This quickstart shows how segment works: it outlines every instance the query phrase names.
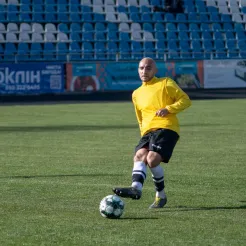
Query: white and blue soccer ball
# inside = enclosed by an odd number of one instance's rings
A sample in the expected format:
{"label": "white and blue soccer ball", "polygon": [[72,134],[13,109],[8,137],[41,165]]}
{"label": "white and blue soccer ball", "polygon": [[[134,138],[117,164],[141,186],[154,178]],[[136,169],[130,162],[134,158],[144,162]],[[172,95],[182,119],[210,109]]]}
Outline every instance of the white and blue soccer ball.
{"label": "white and blue soccer ball", "polygon": [[119,196],[115,195],[108,195],[102,199],[100,203],[99,210],[101,215],[106,218],[117,219],[121,217],[124,211],[124,203],[120,198]]}

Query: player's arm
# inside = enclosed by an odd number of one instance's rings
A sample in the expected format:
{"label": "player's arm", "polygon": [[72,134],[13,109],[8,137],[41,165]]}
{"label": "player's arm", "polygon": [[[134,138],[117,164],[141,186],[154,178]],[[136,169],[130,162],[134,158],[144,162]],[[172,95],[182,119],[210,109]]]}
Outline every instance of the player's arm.
{"label": "player's arm", "polygon": [[137,108],[136,98],[135,97],[135,93],[133,93],[132,98],[133,103],[136,115],[136,116],[139,126],[141,132],[142,122],[142,115],[141,111]]}
{"label": "player's arm", "polygon": [[169,77],[167,80],[166,86],[166,90],[169,96],[173,99],[174,99],[174,103],[170,105],[166,106],[166,110],[167,109],[169,113],[173,113],[176,114],[182,111],[187,108],[191,105],[191,101],[188,95],[171,79]]}

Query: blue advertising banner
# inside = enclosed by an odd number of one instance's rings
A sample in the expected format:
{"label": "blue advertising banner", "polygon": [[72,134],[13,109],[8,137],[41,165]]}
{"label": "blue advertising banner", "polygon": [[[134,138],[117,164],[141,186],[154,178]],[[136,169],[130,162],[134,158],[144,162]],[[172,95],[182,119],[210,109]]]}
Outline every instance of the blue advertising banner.
{"label": "blue advertising banner", "polygon": [[[125,91],[134,90],[140,86],[142,82],[140,80],[138,73],[138,62],[98,62],[94,63],[89,63],[67,64],[66,68],[67,74],[66,89],[69,91],[83,92],[90,91],[118,91],[120,90]],[[182,88],[203,88],[203,61],[186,61],[164,62],[160,62],[156,62],[158,70],[157,77],[170,77],[175,80],[178,85]]]}
{"label": "blue advertising banner", "polygon": [[30,94],[53,93],[57,93],[64,92],[64,68],[62,64],[49,63],[39,63],[35,64],[0,64],[0,94]]}

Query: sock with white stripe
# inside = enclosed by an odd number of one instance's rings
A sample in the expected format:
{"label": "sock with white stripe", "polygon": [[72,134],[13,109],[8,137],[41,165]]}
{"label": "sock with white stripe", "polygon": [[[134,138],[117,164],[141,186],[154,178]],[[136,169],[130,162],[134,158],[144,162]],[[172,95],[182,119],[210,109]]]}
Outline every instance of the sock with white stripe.
{"label": "sock with white stripe", "polygon": [[160,166],[162,165],[159,165],[153,168],[150,168],[152,174],[152,178],[156,189],[156,197],[163,198],[165,198],[166,195],[164,191],[164,169]]}
{"label": "sock with white stripe", "polygon": [[134,164],[132,172],[132,184],[131,186],[139,190],[142,190],[144,182],[146,178],[147,167],[145,163],[141,161],[135,161]]}

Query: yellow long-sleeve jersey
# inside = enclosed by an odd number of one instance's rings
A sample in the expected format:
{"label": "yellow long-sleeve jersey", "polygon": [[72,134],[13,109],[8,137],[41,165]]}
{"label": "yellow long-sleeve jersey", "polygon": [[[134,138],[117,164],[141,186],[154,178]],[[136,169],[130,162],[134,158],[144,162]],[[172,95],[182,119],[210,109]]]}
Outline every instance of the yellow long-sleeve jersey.
{"label": "yellow long-sleeve jersey", "polygon": [[[136,114],[140,129],[141,136],[155,129],[164,128],[172,130],[179,134],[179,123],[176,114],[190,106],[191,102],[187,94],[171,79],[167,77],[161,78],[154,77],[149,82],[143,82],[141,86],[133,92],[132,97],[133,102],[135,109]],[[163,117],[156,116],[156,112],[160,109],[162,109],[165,108],[170,112],[167,116]]]}

